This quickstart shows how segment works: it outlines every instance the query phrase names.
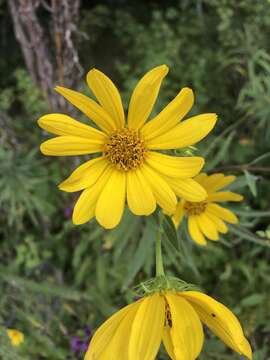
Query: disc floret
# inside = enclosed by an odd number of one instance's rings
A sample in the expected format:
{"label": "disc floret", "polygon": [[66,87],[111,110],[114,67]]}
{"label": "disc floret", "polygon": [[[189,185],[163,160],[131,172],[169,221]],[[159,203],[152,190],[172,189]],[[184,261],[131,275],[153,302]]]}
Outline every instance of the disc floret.
{"label": "disc floret", "polygon": [[122,128],[115,131],[109,136],[104,148],[104,154],[108,159],[118,170],[127,171],[135,169],[139,167],[145,160],[146,150],[144,142],[141,138],[138,132],[134,130],[126,128]]}
{"label": "disc floret", "polygon": [[186,201],[184,205],[184,210],[186,211],[187,215],[199,215],[205,211],[207,203],[205,201],[201,202],[190,202]]}

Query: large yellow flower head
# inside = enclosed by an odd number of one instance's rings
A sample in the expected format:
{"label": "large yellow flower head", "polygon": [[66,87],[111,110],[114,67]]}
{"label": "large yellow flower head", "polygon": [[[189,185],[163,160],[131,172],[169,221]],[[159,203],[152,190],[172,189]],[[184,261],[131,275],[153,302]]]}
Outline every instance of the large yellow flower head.
{"label": "large yellow flower head", "polygon": [[154,68],[145,74],[134,89],[130,102],[126,123],[121,97],[116,87],[108,77],[97,69],[92,69],[87,76],[87,82],[99,103],[86,96],[72,90],[57,86],[56,90],[92,120],[99,129],[83,124],[64,114],[47,114],[38,120],[40,127],[58,136],[41,144],[41,152],[46,155],[59,156],[91,154],[98,153],[97,157],[86,162],[75,170],[68,179],[59,185],[60,189],[69,192],[75,192],[83,190],[74,208],[73,219],[74,224],[82,224],[95,217],[104,228],[113,228],[120,222],[126,201],[130,210],[136,215],[149,215],[155,211],[157,205],[170,214],[175,211],[178,195],[188,201],[203,201],[206,197],[206,192],[192,177],[198,174],[205,161],[200,157],[181,157],[171,156],[155,151],[183,148],[193,145],[205,137],[212,129],[216,122],[216,114],[211,113],[195,116],[187,120],[180,122],[192,107],[194,99],[192,90],[184,87],[175,98],[156,116],[147,122],[157,97],[161,83],[168,71],[168,67],[164,65]]}
{"label": "large yellow flower head", "polygon": [[229,176],[225,176],[220,173],[209,175],[202,173],[195,177],[195,180],[207,191],[207,198],[201,202],[197,202],[187,201],[183,199],[178,203],[173,219],[176,226],[178,227],[185,215],[188,219],[188,230],[191,237],[195,242],[201,245],[206,245],[206,238],[215,241],[219,239],[219,233],[228,233],[228,228],[225,222],[236,224],[239,220],[233,212],[215,203],[220,202],[232,201],[236,202],[244,200],[242,196],[236,193],[229,191],[219,191],[234,181],[236,177],[231,175]]}
{"label": "large yellow flower head", "polygon": [[235,351],[251,359],[252,353],[250,345],[244,334],[241,326],[238,320],[230,310],[222,304],[205,294],[195,291],[186,291],[180,292],[170,290],[149,295],[132,304],[125,307],[110,318],[97,330],[92,339],[84,360],[154,360],[158,352],[162,341],[171,359],[176,360],[194,360],[198,358],[204,342],[204,337],[202,324],[204,324],[228,346]]}

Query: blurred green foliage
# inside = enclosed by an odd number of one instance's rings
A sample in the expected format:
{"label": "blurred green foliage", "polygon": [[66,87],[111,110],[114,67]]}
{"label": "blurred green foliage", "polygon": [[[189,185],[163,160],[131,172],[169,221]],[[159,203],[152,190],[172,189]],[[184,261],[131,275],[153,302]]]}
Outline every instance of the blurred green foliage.
{"label": "blurred green foliage", "polygon": [[[94,2],[82,4],[79,29],[88,35],[81,40],[79,47],[80,58],[85,71],[94,66],[106,72],[120,87],[126,106],[135,83],[144,72],[158,64],[165,63],[170,66],[170,72],[162,87],[155,113],[185,86],[193,87],[196,95],[196,104],[192,113],[215,111],[219,114],[219,124],[213,133],[195,151],[207,157],[207,171],[222,171],[238,175],[238,181],[231,187],[245,195],[245,204],[233,208],[242,220],[218,243],[210,244],[203,250],[190,241],[184,227],[179,231],[173,243],[164,235],[163,244],[169,273],[197,284],[227,305],[239,316],[255,351],[254,360],[264,360],[270,357],[270,335],[269,314],[270,310],[269,231],[270,215],[269,200],[270,186],[270,45],[269,40],[270,0],[190,0],[159,2],[108,0],[100,4]],[[70,344],[73,336],[81,336],[86,327],[94,329],[112,312],[133,299],[132,287],[155,273],[153,252],[155,236],[154,217],[136,218],[127,211],[119,227],[111,231],[104,231],[93,221],[77,228],[71,224],[70,215],[75,199],[72,194],[61,193],[56,186],[77,164],[72,159],[43,158],[38,149],[45,136],[36,125],[36,118],[48,111],[48,105],[26,72],[19,48],[11,31],[12,27],[5,2],[0,1],[1,22],[0,50],[12,59],[7,61],[0,57],[1,82],[0,105],[1,128],[0,133],[0,256],[1,260],[0,275],[0,353],[3,359],[83,359],[83,354],[73,354]],[[208,332],[201,360],[241,359]],[[5,334],[5,328],[15,328],[25,333],[25,343],[17,348],[12,348]],[[160,359],[167,359],[166,354],[161,352]]]}

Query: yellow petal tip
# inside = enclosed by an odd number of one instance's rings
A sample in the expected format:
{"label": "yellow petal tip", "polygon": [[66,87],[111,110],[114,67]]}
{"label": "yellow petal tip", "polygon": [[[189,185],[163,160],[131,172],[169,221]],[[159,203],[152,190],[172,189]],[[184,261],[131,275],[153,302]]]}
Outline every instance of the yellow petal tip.
{"label": "yellow petal tip", "polygon": [[39,127],[43,129],[45,128],[46,122],[47,121],[48,121],[50,117],[48,117],[52,114],[46,114],[42,116],[37,120],[37,122]]}
{"label": "yellow petal tip", "polygon": [[69,184],[66,183],[66,181],[64,181],[56,186],[62,191],[68,192],[72,192],[69,188]]}
{"label": "yellow petal tip", "polygon": [[248,358],[248,359],[252,360],[252,350],[250,345],[247,339],[245,337],[242,343],[238,344],[238,347],[241,353],[242,354]]}
{"label": "yellow petal tip", "polygon": [[200,160],[200,166],[201,166],[199,171],[202,169],[205,164],[205,159],[201,157],[199,158]]}
{"label": "yellow petal tip", "polygon": [[188,87],[185,87],[181,89],[182,93],[184,90],[185,92],[193,94],[193,90],[192,89]]}
{"label": "yellow petal tip", "polygon": [[38,126],[41,128],[42,128],[42,123],[43,117],[40,117],[37,121]]}
{"label": "yellow petal tip", "polygon": [[76,218],[73,216],[72,217],[72,223],[77,226],[81,225],[85,223],[84,221],[80,221],[80,219]]}
{"label": "yellow petal tip", "polygon": [[93,68],[90,70],[89,71],[87,74],[87,78],[88,78],[92,75],[94,75],[101,72],[99,71],[101,70],[95,69],[97,68]]}
{"label": "yellow petal tip", "polygon": [[161,66],[160,64],[160,69],[162,69],[164,73],[166,73],[167,74],[169,70],[169,68],[166,64],[162,64]]}
{"label": "yellow petal tip", "polygon": [[244,196],[243,196],[239,194],[238,195],[238,200],[236,201],[243,201],[244,200]]}
{"label": "yellow petal tip", "polygon": [[61,95],[62,95],[62,92],[63,94],[66,89],[65,87],[59,86],[57,85],[54,89],[55,91]]}
{"label": "yellow petal tip", "polygon": [[42,154],[47,155],[46,149],[46,145],[45,147],[43,142],[40,146],[40,150]]}

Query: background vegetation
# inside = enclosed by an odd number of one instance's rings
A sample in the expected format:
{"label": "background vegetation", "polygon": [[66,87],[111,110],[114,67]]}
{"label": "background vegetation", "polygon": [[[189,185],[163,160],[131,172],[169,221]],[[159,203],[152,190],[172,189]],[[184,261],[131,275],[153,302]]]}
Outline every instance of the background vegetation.
{"label": "background vegetation", "polygon": [[[270,244],[270,195],[270,0],[224,0],[140,1],[109,0],[82,2],[79,13],[76,43],[83,77],[93,65],[104,71],[118,84],[127,105],[132,88],[140,76],[155,65],[166,63],[171,69],[162,87],[156,111],[169,101],[182,86],[191,86],[196,93],[196,104],[192,113],[215,111],[219,114],[219,125],[197,150],[208,158],[206,170],[236,174],[239,179],[232,187],[246,197],[244,203],[234,208],[241,220],[240,225],[231,227],[231,232],[218,243],[211,243],[203,250],[192,243],[183,230],[178,235],[177,252],[165,236],[163,240],[169,272],[199,285],[209,293],[230,307],[241,320],[255,352],[254,360],[270,360],[270,296],[269,248]],[[12,20],[6,0],[0,0],[0,170],[0,359],[81,359],[91,332],[112,312],[133,299],[132,286],[153,274],[153,245],[155,234],[152,219],[137,218],[127,212],[123,222],[114,231],[104,231],[93,221],[81,227],[73,226],[70,219],[75,196],[60,192],[56,185],[83,159],[59,158],[44,158],[39,151],[39,145],[46,136],[37,126],[37,118],[50,110],[48,102],[26,68],[20,46],[14,36]],[[208,332],[207,339],[200,360],[241,359]],[[6,328],[15,328],[25,333],[25,341],[19,348],[12,348],[6,334]],[[39,16],[50,30],[49,14],[45,10]],[[75,87],[88,93],[82,78]],[[161,352],[159,359],[167,359],[166,355]]]}

